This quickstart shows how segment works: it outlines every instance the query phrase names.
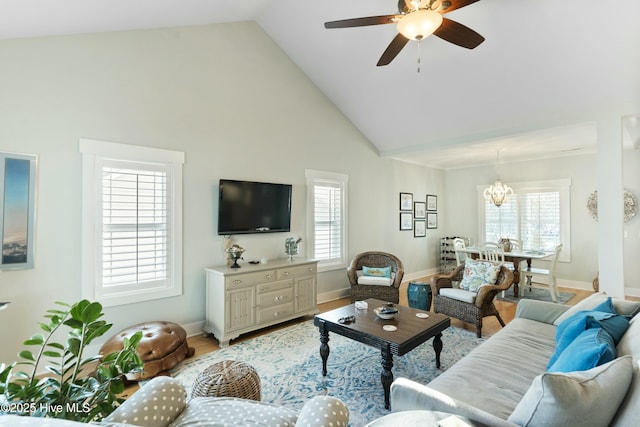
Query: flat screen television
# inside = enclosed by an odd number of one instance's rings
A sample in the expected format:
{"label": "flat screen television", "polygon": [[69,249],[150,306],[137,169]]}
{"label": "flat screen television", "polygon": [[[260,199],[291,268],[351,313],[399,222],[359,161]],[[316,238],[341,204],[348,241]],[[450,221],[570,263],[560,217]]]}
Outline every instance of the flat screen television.
{"label": "flat screen television", "polygon": [[280,184],[221,179],[219,185],[218,234],[224,235],[282,232],[290,232],[292,188],[290,184]]}

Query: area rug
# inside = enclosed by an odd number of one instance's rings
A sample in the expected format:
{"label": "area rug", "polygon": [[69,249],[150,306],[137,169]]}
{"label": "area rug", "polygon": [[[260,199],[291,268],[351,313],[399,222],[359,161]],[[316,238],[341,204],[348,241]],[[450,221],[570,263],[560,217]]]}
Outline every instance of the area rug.
{"label": "area rug", "polygon": [[[531,290],[525,289],[522,297],[514,297],[512,289],[507,290],[505,295],[503,298],[502,294],[498,294],[497,299],[499,300],[516,303],[522,299],[530,299],[549,302],[553,302],[549,290],[545,288],[540,288],[532,287]],[[575,293],[565,292],[559,292],[556,302],[562,304],[567,302],[576,295]]]}
{"label": "area rug", "polygon": [[[350,426],[361,426],[390,412],[384,408],[384,395],[380,379],[381,368],[380,351],[368,346],[334,334],[330,334],[330,353],[327,366],[328,372],[327,378],[322,376],[322,363],[319,354],[319,334],[311,319],[256,338],[234,344],[226,348],[192,359],[187,359],[170,371],[171,375],[180,381],[189,391],[198,374],[211,364],[228,359],[242,361],[256,368],[261,380],[262,401],[285,406],[299,411],[307,400],[316,395],[331,395],[342,399],[350,409]],[[393,373],[395,378],[404,377],[426,384],[471,351],[484,340],[476,337],[474,332],[452,327],[444,330],[442,339],[444,346],[441,355],[441,369],[435,368],[435,355],[431,339],[402,357],[394,357]]]}

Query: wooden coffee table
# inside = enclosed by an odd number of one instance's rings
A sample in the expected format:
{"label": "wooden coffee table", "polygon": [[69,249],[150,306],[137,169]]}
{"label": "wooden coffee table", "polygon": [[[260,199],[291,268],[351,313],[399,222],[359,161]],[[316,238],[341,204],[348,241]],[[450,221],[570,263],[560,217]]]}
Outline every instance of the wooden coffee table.
{"label": "wooden coffee table", "polygon": [[[390,320],[380,319],[372,309],[385,305],[385,301],[374,299],[367,299],[368,309],[364,310],[357,310],[354,304],[316,315],[314,319],[314,325],[318,327],[320,332],[320,353],[322,360],[322,370],[323,376],[327,376],[327,360],[330,352],[329,345],[329,332],[333,332],[354,340],[380,349],[382,357],[382,367],[381,380],[384,392],[386,410],[390,408],[389,396],[393,375],[391,370],[393,366],[393,355],[402,356],[433,337],[433,343],[436,359],[436,367],[440,369],[440,356],[443,345],[441,338],[443,330],[450,326],[450,319],[446,316],[404,306],[396,305],[399,311],[395,318]],[[355,322],[342,324],[337,321],[346,316],[355,316]],[[392,325],[397,327],[397,331],[387,331],[382,328],[386,325]],[[428,314],[426,318],[416,317],[418,313]]]}

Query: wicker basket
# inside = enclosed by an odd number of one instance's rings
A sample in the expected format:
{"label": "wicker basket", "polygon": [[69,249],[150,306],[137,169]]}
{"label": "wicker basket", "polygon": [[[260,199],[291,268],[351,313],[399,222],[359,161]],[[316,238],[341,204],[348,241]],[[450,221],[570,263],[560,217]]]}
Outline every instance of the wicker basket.
{"label": "wicker basket", "polygon": [[211,365],[198,375],[192,386],[191,398],[200,397],[235,397],[259,401],[261,400],[261,392],[260,379],[255,369],[251,366],[243,362],[230,360],[225,360]]}

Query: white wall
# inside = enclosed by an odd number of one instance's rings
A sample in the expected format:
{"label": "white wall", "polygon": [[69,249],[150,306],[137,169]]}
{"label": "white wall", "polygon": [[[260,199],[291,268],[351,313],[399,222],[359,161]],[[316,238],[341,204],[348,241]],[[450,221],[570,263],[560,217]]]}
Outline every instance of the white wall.
{"label": "white wall", "polygon": [[[435,247],[439,230],[429,230],[428,238],[414,238],[412,232],[398,231],[399,191],[410,192],[423,201],[426,194],[442,194],[445,173],[380,157],[368,141],[253,22],[164,30],[156,30],[0,41],[0,150],[39,155],[35,269],[3,272],[0,278],[0,300],[13,302],[0,316],[3,344],[0,350],[0,362],[14,361],[22,341],[38,330],[36,324],[55,301],[76,302],[81,296],[81,161],[77,141],[81,137],[185,151],[184,186],[184,296],[105,309],[107,320],[114,323],[113,333],[132,324],[161,318],[185,325],[204,321],[204,267],[224,263],[223,239],[216,234],[217,182],[222,177],[294,184],[292,233],[238,237],[237,242],[248,249],[244,258],[282,256],[285,237],[305,235],[305,167],[349,174],[349,254],[375,249],[391,251],[403,260],[409,276],[436,269]],[[348,287],[344,270],[319,274],[319,298],[335,296]]]}

